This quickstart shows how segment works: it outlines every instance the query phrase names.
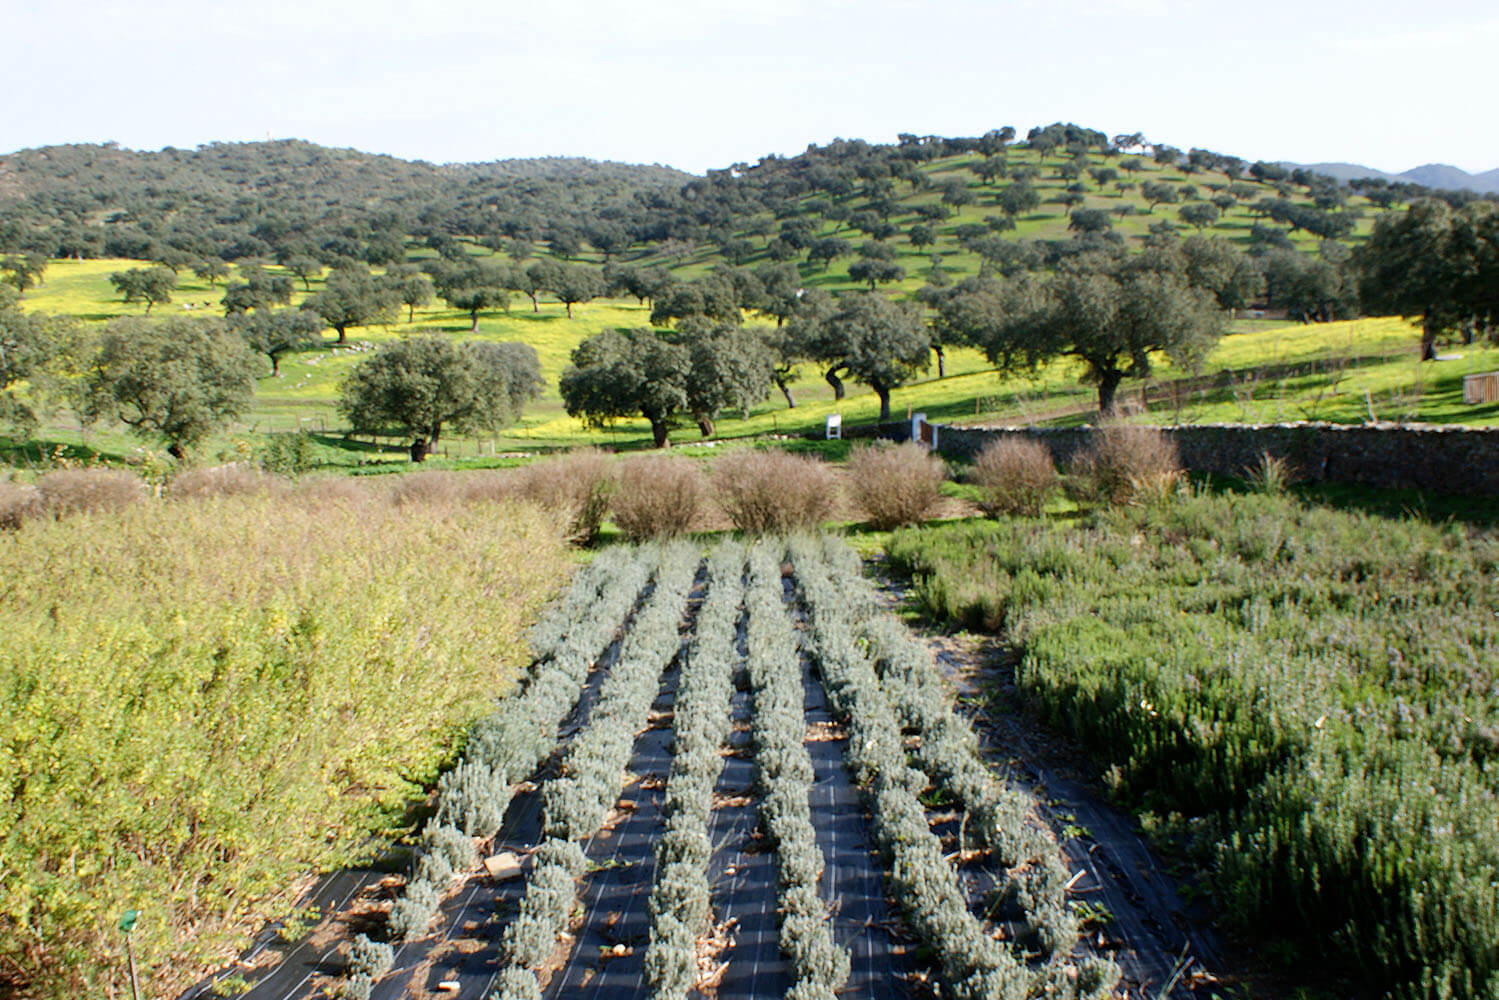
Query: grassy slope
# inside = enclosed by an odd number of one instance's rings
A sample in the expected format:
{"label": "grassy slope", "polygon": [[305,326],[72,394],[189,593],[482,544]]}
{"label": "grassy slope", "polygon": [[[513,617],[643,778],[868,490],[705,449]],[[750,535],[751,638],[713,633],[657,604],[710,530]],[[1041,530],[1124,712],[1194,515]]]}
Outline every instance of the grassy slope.
{"label": "grassy slope", "polygon": [[[1338,378],[1315,376],[1197,395],[1190,404],[1150,418],[1174,421],[1258,421],[1311,418],[1353,422],[1376,418],[1483,424],[1499,423],[1499,407],[1469,408],[1461,403],[1461,375],[1499,367],[1499,351],[1465,348],[1462,360],[1420,367],[1411,355]],[[524,298],[516,298],[509,312],[481,316],[478,338],[525,341],[538,349],[548,389],[519,425],[492,439],[447,441],[451,456],[601,443],[635,448],[649,440],[644,420],[624,420],[606,431],[591,431],[565,414],[555,385],[573,346],[606,327],[647,325],[649,310],[630,300],[601,300],[577,306],[570,321],[559,304],[544,301],[538,314]],[[284,359],[281,378],[262,377],[253,413],[205,448],[207,455],[235,455],[249,450],[260,433],[298,429],[327,431],[326,460],[343,464],[400,457],[399,443],[344,442],[334,405],[338,383],[361,355],[356,351],[315,350]],[[996,378],[977,351],[949,351],[947,379],[925,379],[894,393],[895,411],[919,410],[943,420],[982,416],[1029,421],[1067,407],[1086,408],[1092,391],[1077,382],[1079,367],[1063,361],[1026,377]],[[1307,327],[1242,320],[1209,360],[1207,370],[1242,368],[1319,356],[1394,352],[1414,342],[1415,333],[1398,320],[1367,320]],[[926,166],[936,186],[949,177],[962,177],[980,198],[937,226],[938,244],[918,252],[904,235],[891,239],[908,278],[885,290],[906,294],[924,284],[934,252],[954,279],[979,272],[979,258],[958,246],[953,230],[993,213],[994,186],[983,185],[966,167],[976,156],[946,157]],[[743,420],[725,415],[718,432],[727,436],[814,431],[836,410],[851,422],[871,421],[878,412],[873,395],[857,385],[838,407],[817,373],[809,370],[795,390],[800,406],[790,411],[776,392]],[[95,322],[139,310],[120,302],[107,282],[109,272],[136,264],[129,261],[55,261],[41,287],[26,295],[27,308],[76,315]],[[1022,218],[1011,238],[1066,239],[1066,210],[1054,201],[1067,183],[1056,176],[1057,156],[1040,163],[1031,150],[1011,149],[1011,166],[1040,165],[1041,176],[1033,182],[1045,200],[1036,214]],[[468,316],[437,303],[417,311],[413,321],[352,331],[356,344],[373,344],[428,328],[467,339]],[[1159,205],[1152,214],[1136,190],[1099,189],[1089,180],[1088,207],[1134,206],[1135,214],[1116,219],[1116,230],[1136,241],[1153,221],[1176,217],[1177,206]],[[142,452],[141,443],[115,430],[92,428],[88,435],[61,419],[45,429],[43,439],[72,446],[84,443],[116,457]],[[652,251],[632,251],[626,262],[643,265],[668,264],[684,279],[703,274],[723,260],[706,245],[686,259],[669,261]],[[1187,175],[1142,159],[1142,169],[1127,179],[1195,184],[1204,195],[1229,182],[1225,175],[1208,172]],[[206,304],[212,313],[222,292],[183,271],[175,301],[155,311],[183,310],[183,303]],[[852,287],[846,272],[853,259],[844,257],[825,270],[801,263],[804,281],[835,290]],[[1246,199],[1227,213],[1209,232],[1244,244],[1252,221]],[[916,191],[900,181],[901,213],[894,218],[904,232],[916,221],[915,206],[939,199],[937,190]],[[845,227],[836,233],[858,245],[863,235]],[[1303,234],[1292,237],[1307,250],[1317,241]],[[1354,238],[1368,231],[1373,212],[1360,222]],[[1162,363],[1157,378],[1181,376]],[[762,251],[746,262],[751,266],[767,263]],[[1257,184],[1259,196],[1274,196],[1274,188]],[[1073,413],[1067,421],[1089,420],[1087,413]],[[586,253],[578,259],[600,263],[599,255]],[[1368,209],[1362,197],[1349,203]],[[678,441],[696,436],[683,429]]]}

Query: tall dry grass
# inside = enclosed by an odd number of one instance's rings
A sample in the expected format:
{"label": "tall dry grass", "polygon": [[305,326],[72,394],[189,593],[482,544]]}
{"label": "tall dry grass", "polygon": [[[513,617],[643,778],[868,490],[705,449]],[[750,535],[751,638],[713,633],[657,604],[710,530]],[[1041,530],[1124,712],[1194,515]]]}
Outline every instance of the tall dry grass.
{"label": "tall dry grass", "polygon": [[276,492],[285,488],[286,480],[266,472],[257,466],[246,463],[231,463],[213,467],[185,469],[174,476],[167,484],[166,495],[174,499],[204,499],[212,497],[245,496]]}
{"label": "tall dry grass", "polygon": [[727,453],[715,460],[712,470],[712,483],[718,502],[737,530],[751,534],[780,533],[816,529],[831,516],[837,497],[837,485],[833,471],[824,463],[814,458],[773,450],[744,449]]}
{"label": "tall dry grass", "polygon": [[941,487],[946,478],[946,468],[941,459],[931,454],[918,442],[893,443],[881,441],[855,447],[845,465],[851,500],[876,530],[888,530],[904,525],[917,524],[929,517],[941,502]]}
{"label": "tall dry grass", "polygon": [[533,506],[476,507],[332,501],[300,494],[221,497],[192,502],[128,504],[122,511],[60,521],[37,517],[0,539],[0,755],[8,793],[0,814],[5,873],[0,887],[0,979],[21,995],[46,998],[129,995],[120,936],[112,928],[124,909],[143,911],[133,936],[144,996],[176,996],[207,964],[221,964],[243,946],[246,917],[289,906],[288,889],[304,871],[351,863],[403,822],[405,810],[451,757],[464,730],[507,687],[528,656],[523,628],[567,576],[570,563],[553,519]]}
{"label": "tall dry grass", "polygon": [[630,541],[676,537],[690,531],[696,521],[706,489],[697,460],[663,454],[633,457],[621,463],[618,474],[618,487],[611,504],[612,520]]}

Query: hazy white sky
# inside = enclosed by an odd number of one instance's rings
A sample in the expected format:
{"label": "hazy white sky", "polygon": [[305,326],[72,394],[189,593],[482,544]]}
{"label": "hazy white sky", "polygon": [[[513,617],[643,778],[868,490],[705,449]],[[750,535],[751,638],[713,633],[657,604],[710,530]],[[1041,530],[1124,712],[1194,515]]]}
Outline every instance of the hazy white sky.
{"label": "hazy white sky", "polygon": [[0,64],[6,99],[0,118],[0,152],[54,143],[116,141],[133,149],[286,136],[439,162],[553,155],[664,163],[696,172],[839,137],[892,141],[898,132],[971,136],[1008,123],[1021,131],[1057,120],[1258,159],[1350,160],[1393,171],[1443,161],[1474,172],[1499,167],[1499,131],[1493,129],[1499,8],[1470,0],[1262,0],[1254,5],[1182,0],[749,0],[733,4],[693,0],[491,0],[262,0],[228,3],[218,0],[0,0],[6,42]]}

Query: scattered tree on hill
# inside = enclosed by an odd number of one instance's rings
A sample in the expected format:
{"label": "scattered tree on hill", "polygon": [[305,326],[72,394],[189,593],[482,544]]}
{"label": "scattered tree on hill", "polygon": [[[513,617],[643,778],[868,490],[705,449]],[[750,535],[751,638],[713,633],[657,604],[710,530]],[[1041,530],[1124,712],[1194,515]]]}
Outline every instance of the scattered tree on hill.
{"label": "scattered tree on hill", "polygon": [[650,329],[607,330],[584,340],[572,353],[570,366],[562,375],[558,385],[568,414],[585,420],[590,426],[601,427],[616,419],[639,414],[650,423],[656,448],[668,446],[671,421],[676,412],[688,406],[686,382],[692,363],[688,348],[665,340]]}
{"label": "scattered tree on hill", "polygon": [[249,347],[220,320],[171,317],[152,323],[136,316],[112,320],[104,329],[87,382],[89,391],[88,416],[118,419],[138,435],[164,439],[173,458],[182,459],[187,449],[247,410],[253,398],[255,361]]}
{"label": "scattered tree on hill", "polygon": [[518,289],[528,296],[533,304],[533,313],[539,312],[539,297],[540,293],[551,289],[558,279],[562,265],[549,259],[538,259],[517,274],[516,278]]}
{"label": "scattered tree on hill", "polygon": [[5,272],[4,281],[22,295],[27,291],[41,283],[49,262],[44,254],[33,252],[9,255],[0,260],[0,270]]}
{"label": "scattered tree on hill", "polygon": [[338,406],[354,433],[388,433],[395,431],[412,437],[411,460],[422,462],[436,445],[446,429],[493,431],[519,418],[523,405],[539,393],[542,383],[536,352],[527,345],[475,342],[456,344],[444,337],[420,336],[385,345],[355,366],[341,388]]}
{"label": "scattered tree on hill", "polygon": [[904,280],[906,273],[904,268],[890,261],[865,258],[861,258],[849,266],[849,276],[853,281],[868,282],[870,291],[874,290],[877,283],[885,283]]}
{"label": "scattered tree on hill", "polygon": [[508,268],[482,262],[472,262],[439,273],[436,283],[440,293],[449,306],[469,313],[472,333],[478,331],[479,312],[496,308],[508,310],[510,297],[507,285],[512,281]]}
{"label": "scattered tree on hill", "polygon": [[336,331],[338,344],[346,343],[348,329],[352,327],[389,322],[394,318],[397,297],[393,291],[379,284],[363,264],[344,264],[334,269],[328,277],[322,290],[303,301],[301,308],[321,317],[325,324]]}
{"label": "scattered tree on hill", "polygon": [[1005,214],[1013,218],[1028,213],[1040,206],[1041,200],[1039,193],[1025,180],[1015,180],[996,195],[996,203]]}
{"label": "scattered tree on hill", "polygon": [[722,409],[737,409],[746,415],[751,407],[765,398],[774,376],[774,357],[764,335],[769,331],[751,329],[735,325],[720,325],[691,332],[684,341],[689,351],[690,364],[685,383],[688,410],[696,421],[703,437],[711,437],[715,430],[715,421]]}
{"label": "scattered tree on hill", "polygon": [[835,258],[848,255],[852,250],[852,245],[848,240],[836,237],[825,237],[813,241],[808,248],[808,262],[813,263],[821,262],[825,272]]}
{"label": "scattered tree on hill", "polygon": [[[32,403],[36,395],[37,377],[59,353],[60,347],[76,335],[76,329],[71,320],[24,312],[12,304],[0,303],[0,426],[14,427],[27,437],[35,426],[36,416]],[[29,382],[31,391],[25,400],[14,391],[20,382]]]}
{"label": "scattered tree on hill", "polygon": [[170,303],[177,283],[176,274],[167,267],[156,266],[149,268],[136,268],[110,273],[109,280],[126,303],[145,302],[145,314],[149,315],[152,307],[156,304]]}
{"label": "scattered tree on hill", "polygon": [[993,294],[997,303],[983,325],[971,333],[993,363],[1006,370],[1034,366],[1055,356],[1074,356],[1086,364],[1089,378],[1097,385],[1100,412],[1110,412],[1123,378],[1149,376],[1152,352],[1162,352],[1188,366],[1202,357],[1223,332],[1224,317],[1207,291],[1193,287],[1177,272],[1152,270],[1142,262],[1116,255],[1088,254],[1062,262],[1056,275],[1045,281],[1022,274]]}
{"label": "scattered tree on hill", "polygon": [[1424,199],[1413,202],[1406,211],[1386,213],[1378,218],[1368,240],[1354,252],[1362,301],[1372,311],[1422,318],[1421,360],[1435,360],[1437,340],[1472,325],[1476,316],[1489,315],[1494,283],[1499,275],[1480,265],[1494,259],[1494,212],[1492,207],[1473,205],[1459,211],[1440,199]]}
{"label": "scattered tree on hill", "polygon": [[232,314],[228,320],[230,328],[242,337],[251,350],[268,358],[272,366],[272,377],[279,377],[279,361],[284,354],[310,347],[318,346],[321,342],[322,320],[311,313],[300,310],[258,309],[251,313]]}
{"label": "scattered tree on hill", "polygon": [[324,267],[321,262],[312,256],[304,254],[290,256],[283,264],[288,272],[303,282],[305,291],[310,291],[310,278],[321,276]]}
{"label": "scattered tree on hill", "polygon": [[1080,208],[1072,211],[1068,229],[1082,233],[1104,232],[1112,229],[1112,221],[1107,210],[1096,208]]}
{"label": "scattered tree on hill", "polygon": [[1349,272],[1345,253],[1332,252],[1313,256],[1294,249],[1275,249],[1261,256],[1260,263],[1264,273],[1266,302],[1272,308],[1285,310],[1288,315],[1304,323],[1328,322],[1357,313],[1358,301],[1355,277]]}
{"label": "scattered tree on hill", "polygon": [[1173,204],[1179,200],[1179,195],[1177,187],[1171,183],[1156,181],[1144,181],[1140,187],[1141,196],[1148,202],[1150,212],[1158,204],[1164,203]]}
{"label": "scattered tree on hill", "polygon": [[219,281],[227,278],[230,272],[228,264],[218,257],[207,257],[194,264],[192,269],[195,276],[202,280],[208,281],[211,288],[216,288]]}
{"label": "scattered tree on hill", "polygon": [[273,275],[256,263],[248,262],[240,265],[238,280],[227,285],[222,301],[227,316],[289,303],[295,290],[292,279],[284,275]]}
{"label": "scattered tree on hill", "polygon": [[931,340],[918,312],[874,292],[846,294],[835,301],[832,313],[808,318],[800,334],[806,355],[825,366],[824,377],[834,389],[835,399],[842,399],[844,390],[841,374],[871,386],[880,400],[880,420],[889,420],[890,393],[927,367]]}
{"label": "scattered tree on hill", "polygon": [[396,302],[408,306],[408,323],[414,321],[414,308],[427,306],[433,300],[435,288],[433,282],[429,276],[410,266],[397,266],[388,269],[380,282],[394,295]]}
{"label": "scattered tree on hill", "polygon": [[1178,210],[1179,217],[1185,222],[1193,226],[1199,231],[1217,222],[1220,212],[1217,206],[1207,203],[1186,204]]}

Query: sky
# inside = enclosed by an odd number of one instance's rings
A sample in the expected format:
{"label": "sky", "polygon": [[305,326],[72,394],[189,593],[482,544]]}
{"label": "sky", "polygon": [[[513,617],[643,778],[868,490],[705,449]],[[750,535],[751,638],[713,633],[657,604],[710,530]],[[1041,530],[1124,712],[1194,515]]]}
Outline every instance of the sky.
{"label": "sky", "polygon": [[952,136],[1069,121],[1108,133],[1142,132],[1149,141],[1207,148],[1252,160],[1351,161],[1394,172],[1435,161],[1477,172],[1499,167],[1499,130],[1492,129],[1493,53],[1499,50],[1499,7],[1465,0],[1261,0],[1253,5],[1181,0],[774,0],[532,0],[314,0],[229,3],[199,0],[0,0],[7,43],[0,51],[0,153],[56,143],[113,141],[135,150],[287,137],[441,163],[559,155],[672,166],[696,173],[843,137],[887,143],[903,132]]}

